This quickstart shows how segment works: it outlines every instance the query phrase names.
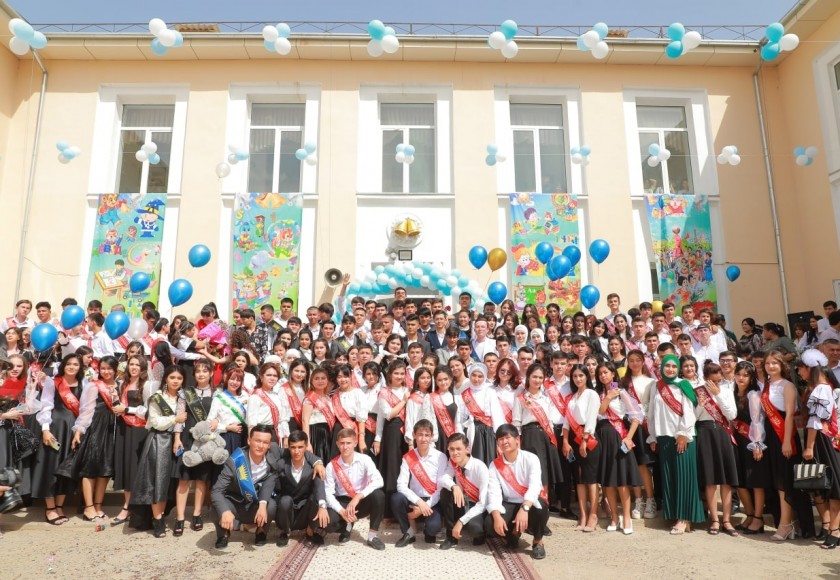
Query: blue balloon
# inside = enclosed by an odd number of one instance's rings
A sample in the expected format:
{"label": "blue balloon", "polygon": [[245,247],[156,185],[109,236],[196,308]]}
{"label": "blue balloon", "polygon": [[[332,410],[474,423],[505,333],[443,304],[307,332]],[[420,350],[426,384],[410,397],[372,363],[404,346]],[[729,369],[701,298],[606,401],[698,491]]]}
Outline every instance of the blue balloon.
{"label": "blue balloon", "polygon": [[168,52],[168,48],[161,43],[158,38],[154,38],[151,43],[151,49],[154,54],[158,56],[163,56]]}
{"label": "blue balloon", "polygon": [[211,250],[205,245],[201,244],[197,244],[190,249],[188,256],[190,265],[197,268],[205,266],[211,260]]}
{"label": "blue balloon", "polygon": [[799,146],[794,149],[793,152],[795,156],[806,155],[807,151],[805,147]]}
{"label": "blue balloon", "polygon": [[[56,143],[56,148],[61,152],[70,147],[69,143],[65,141],[61,140]],[[804,152],[804,147],[803,150]]]}
{"label": "blue balloon", "polygon": [[549,243],[544,241],[539,243],[536,247],[534,253],[537,259],[543,264],[547,264],[552,258],[554,254],[554,249],[553,245]]}
{"label": "blue balloon", "polygon": [[84,309],[76,305],[71,305],[62,312],[61,319],[61,323],[63,328],[68,330],[76,327],[83,323],[86,317]]}
{"label": "blue balloon", "polygon": [[667,36],[673,41],[681,41],[685,34],[685,28],[680,22],[675,22],[668,27]]}
{"label": "blue balloon", "polygon": [[500,30],[508,41],[514,38],[514,37],[518,32],[518,26],[516,22],[512,20],[505,20],[500,26]]}
{"label": "blue balloon", "polygon": [[579,148],[579,153],[584,156],[586,156],[590,155],[591,151],[591,147],[584,145]]}
{"label": "blue balloon", "polygon": [[581,258],[581,252],[577,245],[570,245],[563,249],[562,254],[568,258],[571,264],[572,268],[578,264]]}
{"label": "blue balloon", "polygon": [[129,281],[129,286],[132,293],[137,293],[142,292],[150,286],[151,280],[148,274],[139,270],[132,275]]}
{"label": "blue balloon", "polygon": [[34,38],[35,32],[31,25],[26,22],[21,20],[21,21],[16,22],[12,28],[12,31],[14,35],[26,41],[31,44],[31,40]]}
{"label": "blue balloon", "polygon": [[288,24],[284,23],[279,23],[276,27],[279,37],[284,38],[288,38],[291,33],[291,30]]}
{"label": "blue balloon", "polygon": [[498,146],[494,144],[488,144],[486,148],[488,154],[494,156],[498,153]]}
{"label": "blue balloon", "polygon": [[29,41],[30,45],[33,49],[44,49],[47,45],[47,39],[45,35],[39,31],[35,31],[33,36],[31,40]]}
{"label": "blue balloon", "polygon": [[784,26],[780,23],[776,22],[769,25],[766,30],[766,36],[771,43],[778,43],[781,39],[785,31]]}
{"label": "blue balloon", "polygon": [[651,143],[648,148],[648,151],[651,156],[656,156],[659,154],[660,150],[660,146],[656,143]]}
{"label": "blue balloon", "polygon": [[184,279],[178,279],[173,281],[168,290],[168,297],[172,306],[179,306],[187,302],[192,296],[193,292],[193,288],[190,282]]}
{"label": "blue balloon", "polygon": [[576,44],[578,49],[584,51],[590,51],[591,49],[585,44],[581,34],[577,39]]}
{"label": "blue balloon", "polygon": [[108,314],[105,321],[104,328],[107,335],[113,340],[115,340],[127,332],[130,324],[130,320],[127,314],[120,311],[115,311]]}
{"label": "blue balloon", "polygon": [[367,29],[369,34],[373,39],[377,40],[381,40],[385,35],[385,26],[383,22],[377,19],[376,19],[369,22]]}
{"label": "blue balloon", "polygon": [[591,309],[597,304],[600,298],[600,293],[597,287],[591,285],[587,285],[582,288],[580,292],[580,298],[581,302],[586,308]]}
{"label": "blue balloon", "polygon": [[489,166],[494,166],[497,162],[496,155],[494,154],[490,154],[492,155],[487,155],[485,159],[485,163]]}
{"label": "blue balloon", "polygon": [[778,57],[781,51],[779,44],[774,42],[775,43],[769,43],[763,46],[761,50],[761,56],[763,60],[767,61],[771,61]]}
{"label": "blue balloon", "polygon": [[374,269],[374,273],[378,275],[385,272],[384,266],[379,265],[381,266],[376,266]]}
{"label": "blue balloon", "polygon": [[275,45],[273,41],[265,40],[264,41],[264,47],[267,51],[274,52],[275,52]]}
{"label": "blue balloon", "polygon": [[729,281],[734,282],[740,277],[741,273],[740,267],[736,265],[730,265],[726,270],[726,275]]}
{"label": "blue balloon", "polygon": [[317,145],[313,142],[307,141],[304,145],[304,150],[308,153],[306,154],[311,154],[315,152],[317,148]]}
{"label": "blue balloon", "polygon": [[152,153],[152,154],[148,156],[148,160],[151,165],[156,165],[160,163],[161,159],[158,153]]}
{"label": "blue balloon", "polygon": [[441,278],[440,278],[435,281],[435,283],[436,287],[440,290],[445,293],[449,293],[449,287],[445,279]]}
{"label": "blue balloon", "polygon": [[384,31],[384,36],[395,36],[396,32],[394,28],[390,26],[385,26]]}
{"label": "blue balloon", "polygon": [[406,156],[414,156],[416,151],[415,147],[413,145],[407,144],[405,147],[403,151]]}
{"label": "blue balloon", "polygon": [[589,252],[594,261],[599,264],[603,263],[609,255],[610,251],[610,246],[604,239],[596,239],[590,245]]}
{"label": "blue balloon", "polygon": [[600,39],[603,40],[606,38],[609,32],[609,28],[607,24],[603,22],[599,22],[594,25],[592,29],[598,33]]}
{"label": "blue balloon", "polygon": [[301,148],[297,149],[295,153],[295,157],[300,161],[304,161],[307,157],[308,155],[305,149]]}
{"label": "blue balloon", "polygon": [[506,298],[507,294],[507,288],[502,282],[496,281],[490,284],[487,291],[488,296],[494,304],[499,305]]}
{"label": "blue balloon", "polygon": [[555,279],[559,279],[564,277],[568,274],[572,267],[571,261],[566,256],[561,254],[553,257],[549,263],[550,270]]}
{"label": "blue balloon", "polygon": [[475,269],[480,269],[484,266],[487,261],[488,257],[488,253],[486,249],[482,246],[475,246],[470,249],[468,257],[470,262]]}
{"label": "blue balloon", "polygon": [[73,150],[68,148],[62,151],[62,156],[69,160],[75,159],[76,155],[76,154]]}
{"label": "blue balloon", "polygon": [[182,46],[184,41],[183,36],[179,31],[175,31],[176,34],[174,43],[173,44],[173,48],[177,48]]}
{"label": "blue balloon", "polygon": [[812,157],[808,157],[806,162],[805,166],[809,166],[813,164],[814,160],[814,158]]}
{"label": "blue balloon", "polygon": [[40,323],[32,329],[30,339],[32,344],[37,351],[45,351],[49,349],[55,344],[58,339],[58,333],[55,327],[48,323]]}
{"label": "blue balloon", "polygon": [[678,58],[682,55],[683,51],[683,45],[681,41],[673,41],[667,45],[665,52],[668,57],[674,59]]}

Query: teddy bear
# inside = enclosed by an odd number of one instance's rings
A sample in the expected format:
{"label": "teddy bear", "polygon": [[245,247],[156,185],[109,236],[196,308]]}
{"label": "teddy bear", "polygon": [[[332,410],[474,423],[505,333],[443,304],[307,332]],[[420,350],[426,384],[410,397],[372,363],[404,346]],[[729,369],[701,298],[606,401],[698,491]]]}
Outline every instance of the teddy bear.
{"label": "teddy bear", "polygon": [[213,432],[208,421],[201,421],[189,430],[193,437],[193,444],[191,449],[183,454],[183,462],[185,466],[192,467],[207,461],[211,461],[215,464],[220,465],[224,463],[229,456],[224,439]]}

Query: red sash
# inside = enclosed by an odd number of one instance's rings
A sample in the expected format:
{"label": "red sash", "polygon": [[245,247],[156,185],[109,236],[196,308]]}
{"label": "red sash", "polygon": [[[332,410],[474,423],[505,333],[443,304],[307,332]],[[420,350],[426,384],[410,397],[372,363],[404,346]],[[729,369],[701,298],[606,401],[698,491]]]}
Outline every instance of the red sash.
{"label": "red sash", "polygon": [[830,439],[832,445],[836,450],[840,451],[840,432],[838,432],[836,409],[836,406],[833,410],[829,421],[822,421],[822,433]]}
{"label": "red sash", "polygon": [[705,386],[701,386],[694,390],[699,402],[716,423],[725,429],[729,435],[732,443],[737,445],[733,435],[733,430],[728,421],[724,416],[719,406],[714,400],[708,391]]}
{"label": "red sash", "polygon": [[292,414],[299,426],[302,427],[302,403],[298,397],[294,388],[287,382],[283,384],[283,389],[287,397]]}
{"label": "red sash", "polygon": [[749,435],[750,426],[745,422],[738,419],[734,419],[731,423],[734,430],[738,432],[741,436],[748,439]]}
{"label": "red sash", "polygon": [[564,399],[559,389],[555,384],[553,384],[544,389],[560,414],[560,415],[565,417],[568,405],[568,402],[572,395]]}
{"label": "red sash", "polygon": [[[145,418],[135,415],[124,413],[121,417],[126,424],[132,427],[145,428],[146,422]],[[125,384],[123,384],[120,400],[121,405],[128,408],[128,393],[129,389],[125,388]],[[138,386],[136,390],[140,392],[142,398],[142,389]]]}
{"label": "red sash", "polygon": [[360,383],[355,371],[355,369],[353,369],[350,374],[351,386],[354,388],[360,388]]}
{"label": "red sash", "polygon": [[[641,407],[641,401],[636,391],[632,381],[632,376],[626,388],[627,390],[639,404]],[[642,422],[643,432],[648,433],[647,417],[645,417]]]}
{"label": "red sash", "polygon": [[279,410],[277,406],[268,396],[264,389],[259,388],[254,392],[270,410],[273,425],[278,442],[280,442],[280,435],[278,431],[280,416]]}
{"label": "red sash", "polygon": [[[567,406],[567,412],[565,416],[569,427],[574,434],[574,440],[578,445],[582,444],[584,431],[583,427],[577,421],[570,409]],[[587,441],[587,449],[591,451],[599,444],[591,433]]]}
{"label": "red sash", "polygon": [[78,417],[80,412],[80,403],[78,398],[76,398],[64,381],[63,377],[59,377],[54,380],[55,388],[62,400],[65,406],[72,412],[75,417]]}
{"label": "red sash", "polygon": [[484,413],[477,403],[472,392],[471,388],[467,387],[461,394],[463,400],[467,408],[474,418],[482,423],[486,426],[492,428],[492,419]]}
{"label": "red sash", "polygon": [[124,334],[117,339],[117,343],[119,344],[121,348],[126,349],[130,343],[130,340],[127,335]]}
{"label": "red sash", "polygon": [[369,414],[365,422],[365,429],[372,433],[376,433],[376,427],[377,421],[375,417],[373,417]]}
{"label": "red sash", "polygon": [[465,476],[463,469],[454,462],[454,461],[449,460],[453,468],[455,475],[456,484],[460,486],[461,488],[474,503],[479,501],[480,495],[480,491],[478,487]]}
{"label": "red sash", "polygon": [[102,380],[97,380],[93,382],[96,386],[101,397],[104,401],[109,409],[113,412],[113,401],[111,396],[111,392],[107,385]]}
{"label": "red sash", "polygon": [[417,454],[417,449],[408,452],[403,457],[407,464],[411,473],[424,489],[430,496],[434,494],[437,488],[437,483],[431,479],[425,470]]}
{"label": "red sash", "polygon": [[662,381],[657,381],[657,389],[660,395],[668,407],[676,414],[682,418],[684,412],[682,403],[676,399],[668,386]]}
{"label": "red sash", "polygon": [[410,401],[414,402],[415,404],[422,405],[423,403],[423,394],[419,391],[414,391],[410,396]]}
{"label": "red sash", "polygon": [[512,407],[507,404],[500,396],[498,400],[503,411],[507,423],[512,423],[513,419],[513,411]]}
{"label": "red sash", "polygon": [[333,394],[331,399],[335,416],[341,424],[343,428],[353,429],[358,436],[358,431],[356,423],[349,415],[342,405],[339,390]]}
{"label": "red sash", "polygon": [[7,397],[18,398],[25,390],[27,380],[25,376],[16,379],[11,377],[6,379],[0,387],[0,396]]}
{"label": "red sash", "polygon": [[[401,402],[397,397],[390,388],[384,388],[380,389],[379,396],[385,399],[386,402],[393,408],[397,406]],[[404,434],[405,432],[406,409],[404,405],[399,414],[399,418],[403,421],[403,427],[402,425],[401,430]]]}
{"label": "red sash", "polygon": [[627,430],[621,418],[608,406],[607,408],[606,415],[607,419],[617,432],[622,440],[627,437]]}
{"label": "red sash", "polygon": [[348,496],[352,498],[356,496],[358,493],[353,486],[347,474],[339,463],[340,455],[331,460],[336,478],[341,484]]}
{"label": "red sash", "polygon": [[[772,426],[780,442],[784,442],[784,437],[785,421],[781,414],[770,401],[769,394],[770,386],[769,381],[763,390],[760,399],[766,415]],[[797,450],[795,435],[796,432],[794,428],[791,435],[791,444],[794,455]]]}
{"label": "red sash", "polygon": [[[512,467],[505,462],[503,456],[499,456],[493,462],[498,472],[508,485],[518,494],[524,498],[528,490],[528,488],[520,483],[513,472]],[[539,496],[543,501],[547,502],[547,492],[543,486]]]}
{"label": "red sash", "polygon": [[309,391],[304,399],[307,400],[324,416],[330,429],[332,429],[336,421],[336,417],[333,411],[325,400],[316,394],[315,391]]}
{"label": "red sash", "polygon": [[547,415],[542,407],[534,400],[525,396],[525,393],[520,393],[517,397],[523,406],[524,405],[529,410],[548,437],[552,445],[556,448],[558,444],[556,437]]}
{"label": "red sash", "polygon": [[430,394],[433,409],[439,423],[447,438],[454,434],[455,428],[447,408],[442,400],[442,395],[436,392]]}
{"label": "red sash", "polygon": [[405,381],[405,385],[407,389],[412,390],[414,385],[414,381],[412,373],[407,369],[406,368]]}

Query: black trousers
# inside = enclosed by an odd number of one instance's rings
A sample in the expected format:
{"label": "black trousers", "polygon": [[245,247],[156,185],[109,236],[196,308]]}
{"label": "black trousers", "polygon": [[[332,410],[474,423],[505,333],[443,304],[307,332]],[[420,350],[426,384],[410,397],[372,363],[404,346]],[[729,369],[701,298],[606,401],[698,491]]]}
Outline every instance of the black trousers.
{"label": "black trousers", "polygon": [[[403,494],[396,492],[391,497],[390,501],[392,513],[399,523],[401,531],[404,535],[409,529],[410,523],[408,516],[408,512],[412,504],[409,501]],[[442,521],[439,503],[432,508],[433,513],[429,516],[422,516],[415,521],[425,521],[424,534],[428,536],[435,536],[440,530],[442,526]],[[429,498],[421,498],[427,502]]]}
{"label": "black trousers", "polygon": [[[223,537],[227,532],[220,524],[222,513],[229,511],[233,512],[235,519],[241,524],[245,524],[252,525],[259,507],[259,502],[254,502],[248,505],[240,504],[225,500],[225,505],[221,513],[217,511],[215,504],[211,509],[211,517],[216,528],[217,537]],[[270,499],[267,504],[267,522],[263,529],[265,529],[271,521],[275,519],[276,509],[276,504],[274,499]]]}
{"label": "black trousers", "polygon": [[[548,522],[549,515],[547,507],[543,506],[542,509],[536,509],[536,506],[532,506],[528,513],[528,525],[527,532],[531,534],[536,542],[542,539],[544,530]],[[507,525],[508,529],[507,536],[513,536],[513,521],[520,509],[522,504],[503,502],[504,511],[501,515]],[[494,521],[492,512],[487,514],[484,523],[485,532],[488,537],[498,537],[494,528]]]}
{"label": "black trousers", "polygon": [[[382,489],[376,489],[359,503],[356,510],[357,517],[360,519],[370,516],[370,531],[378,531],[383,518],[385,506],[385,495]],[[338,532],[345,528],[346,524],[345,520],[336,512],[332,508],[328,508],[329,519],[329,523],[326,528],[315,527],[316,531],[320,535],[333,532]],[[344,496],[335,497],[344,508],[349,504],[352,498]]]}
{"label": "black trousers", "polygon": [[312,519],[316,516],[318,508],[317,502],[313,494],[304,504],[295,509],[293,498],[290,496],[280,496],[278,500],[276,515],[276,524],[281,533],[289,533],[294,530],[302,530],[311,525],[315,526]]}
{"label": "black trousers", "polygon": [[[455,525],[457,519],[460,519],[474,504],[465,493],[464,498],[465,505],[462,507],[455,506],[454,500],[454,496],[450,490],[442,489],[439,504],[444,525],[447,532],[447,536],[451,538],[451,532]],[[484,517],[487,512],[483,512],[468,521],[463,527],[474,538],[486,535],[484,529]]]}

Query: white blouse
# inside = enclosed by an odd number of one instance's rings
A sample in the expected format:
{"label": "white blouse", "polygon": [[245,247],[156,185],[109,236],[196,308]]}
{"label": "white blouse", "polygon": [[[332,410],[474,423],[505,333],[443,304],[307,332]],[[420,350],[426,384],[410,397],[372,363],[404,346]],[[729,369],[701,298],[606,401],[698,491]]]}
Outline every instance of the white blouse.
{"label": "white blouse", "polygon": [[[506,423],[506,419],[494,388],[489,383],[485,383],[477,389],[468,382],[470,390],[479,408],[487,415],[491,418],[492,428],[494,431],[501,425]],[[459,408],[457,420],[464,426],[465,432],[470,442],[475,440],[475,421],[474,417],[464,402],[463,394],[458,397],[462,400]]]}
{"label": "white blouse", "polygon": [[[559,412],[547,394],[542,389],[535,395],[526,391],[523,395],[528,402],[534,402],[540,406],[551,424],[557,424],[561,420]],[[520,428],[531,423],[539,423],[536,418],[527,405],[523,404],[518,395],[514,401],[513,410],[513,425]]]}
{"label": "white blouse", "polygon": [[676,400],[682,404],[683,413],[682,417],[673,412],[658,392],[658,388],[654,388],[647,414],[649,435],[647,443],[656,443],[657,436],[670,437],[684,436],[691,442],[694,437],[694,429],[696,418],[693,404],[678,386],[664,385],[673,395]]}
{"label": "white blouse", "polygon": [[288,437],[289,433],[288,421],[291,414],[287,404],[285,394],[281,395],[272,391],[265,391],[268,397],[277,407],[279,411],[279,424],[275,426],[273,421],[270,407],[266,404],[258,394],[253,394],[248,398],[246,419],[248,428],[258,425],[271,425],[275,428],[279,437]]}
{"label": "white blouse", "polygon": [[650,377],[644,375],[632,376],[632,383],[635,391],[639,398],[641,407],[644,412],[647,410],[652,393],[655,389],[656,380]]}
{"label": "white blouse", "polygon": [[[600,399],[598,395],[593,389],[588,388],[582,391],[579,391],[569,400],[568,405],[567,413],[571,413],[577,423],[583,427],[583,432],[589,434],[594,434],[600,403]],[[563,417],[563,427],[572,431],[567,417]]]}
{"label": "white blouse", "polygon": [[422,395],[422,403],[416,403],[413,399],[409,399],[406,405],[406,413],[405,438],[411,448],[413,440],[413,434],[414,426],[420,419],[427,419],[432,423],[433,431],[433,442],[436,442],[438,438],[437,423],[429,394]]}
{"label": "white blouse", "polygon": [[339,395],[343,409],[354,421],[364,423],[367,419],[367,403],[365,395],[359,388],[352,388],[346,391],[336,391]]}
{"label": "white blouse", "polygon": [[[41,425],[42,431],[49,431],[52,419],[52,412],[55,406],[55,397],[58,396],[53,379],[49,377],[45,377],[42,384],[41,405],[41,409],[36,415],[37,422]],[[81,386],[80,403],[88,384],[88,380],[81,380]]]}
{"label": "white blouse", "polygon": [[[228,425],[241,423],[240,421],[231,410],[228,404],[236,406],[222,391],[218,391],[213,398],[208,416],[208,421],[218,420],[218,424],[216,430],[217,434],[225,432]],[[249,394],[240,391],[240,394],[234,398],[247,409],[249,398]],[[243,413],[243,417],[247,419],[247,413]],[[228,399],[226,403],[224,399]]]}
{"label": "white blouse", "polygon": [[[379,443],[381,440],[385,423],[389,418],[393,408],[387,401],[385,397],[380,394],[377,399],[375,407],[377,415],[377,422],[376,433],[374,441]],[[405,387],[398,387],[391,390],[394,396],[400,401],[404,399],[409,390]]]}
{"label": "white blouse", "polygon": [[751,421],[748,435],[750,442],[747,446],[748,450],[752,451],[756,449],[763,450],[767,447],[764,443],[766,432],[765,434],[764,421],[765,415],[761,400],[760,391],[749,391],[747,395]]}
{"label": "white blouse", "polygon": [[[99,390],[93,382],[87,382],[84,387],[80,399],[80,412],[71,431],[78,431],[83,435],[91,424],[99,394]],[[111,394],[112,404],[119,404],[119,399],[117,394],[116,385],[111,388]]]}
{"label": "white blouse", "polygon": [[[725,418],[730,421],[736,417],[737,413],[737,408],[734,397],[734,393],[728,389],[724,388],[720,388],[718,395],[712,395],[712,399],[716,402]],[[713,418],[698,401],[698,404],[695,409],[696,415],[697,422],[714,421]],[[694,387],[696,391],[698,387]],[[711,391],[708,392],[711,396]],[[704,384],[699,386],[706,386]]]}
{"label": "white blouse", "polygon": [[148,419],[146,425],[147,430],[168,431],[173,431],[176,423],[176,415],[186,411],[186,401],[178,396],[174,397],[163,391],[159,391],[165,404],[175,413],[168,416],[163,415],[161,409],[158,405],[155,398],[148,401]]}
{"label": "white blouse", "polygon": [[836,404],[831,386],[827,384],[819,384],[814,389],[810,395],[807,404],[809,415],[807,424],[807,428],[817,430],[822,430],[823,423],[831,420],[831,416]]}

